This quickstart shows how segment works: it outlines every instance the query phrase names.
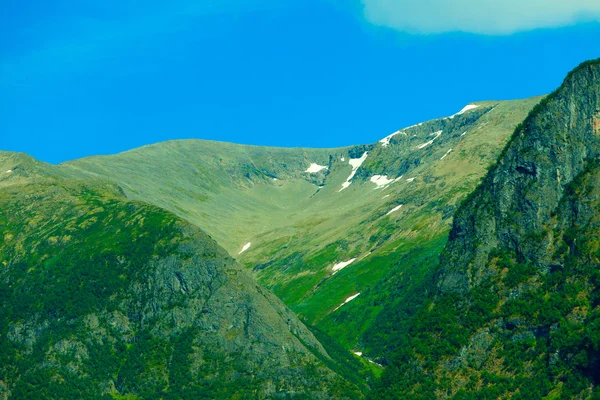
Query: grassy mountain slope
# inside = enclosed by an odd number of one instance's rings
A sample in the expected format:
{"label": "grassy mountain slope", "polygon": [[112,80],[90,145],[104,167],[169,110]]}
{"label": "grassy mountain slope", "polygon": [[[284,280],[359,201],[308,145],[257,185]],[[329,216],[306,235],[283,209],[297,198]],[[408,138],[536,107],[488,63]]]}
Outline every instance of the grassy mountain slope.
{"label": "grassy mountain slope", "polygon": [[600,398],[600,247],[599,232],[600,186],[600,60],[585,63],[569,74],[560,88],[541,102],[517,129],[495,165],[478,188],[457,212],[448,243],[440,259],[440,268],[430,285],[434,293],[423,299],[424,306],[397,331],[397,354],[373,398],[429,399],[434,398],[474,399],[493,398],[585,399]]}
{"label": "grassy mountain slope", "polygon": [[[355,347],[380,313],[397,300],[398,287],[412,286],[424,278],[444,245],[453,213],[461,199],[475,187],[516,126],[540,99],[477,103],[478,107],[453,117],[431,121],[401,130],[385,142],[339,149],[279,149],[200,141],[179,141],[156,144],[113,156],[85,158],[59,166],[62,175],[101,177],[118,183],[131,199],[141,199],[169,210],[202,228],[237,258],[305,320],[335,335],[346,347]],[[382,351],[377,332],[371,332],[370,352]],[[352,172],[353,166],[368,151],[348,187],[340,191]],[[328,167],[316,173],[305,172],[313,163]],[[342,270],[333,271],[334,264],[357,259]],[[378,175],[380,182],[397,180],[380,188],[370,180]],[[358,293],[362,294],[340,308],[345,300]],[[238,255],[246,243],[252,243],[247,250]]]}
{"label": "grassy mountain slope", "polygon": [[315,337],[279,299],[261,287],[221,248],[201,230],[169,212],[143,202],[127,200],[120,187],[106,181],[56,179],[44,175],[44,170],[59,174],[53,167],[18,154],[0,152],[0,299],[0,398],[66,399],[71,398],[224,398],[356,398],[362,396],[358,385],[351,384],[334,370],[352,378],[361,364],[332,358]]}
{"label": "grassy mountain slope", "polygon": [[[263,232],[265,225],[284,224],[290,208],[296,205],[296,197],[307,198],[315,192],[315,184],[322,182],[324,174],[303,174],[312,161],[321,165],[329,165],[331,150],[268,148],[207,141],[186,140],[167,142],[146,146],[113,156],[86,158],[65,164],[64,171],[72,176],[90,176],[106,177],[119,182],[130,198],[147,200],[158,206],[172,211],[205,230],[231,254],[237,254],[243,245],[242,241],[252,236],[256,231]],[[276,190],[279,186],[290,181],[299,185],[283,191]]]}

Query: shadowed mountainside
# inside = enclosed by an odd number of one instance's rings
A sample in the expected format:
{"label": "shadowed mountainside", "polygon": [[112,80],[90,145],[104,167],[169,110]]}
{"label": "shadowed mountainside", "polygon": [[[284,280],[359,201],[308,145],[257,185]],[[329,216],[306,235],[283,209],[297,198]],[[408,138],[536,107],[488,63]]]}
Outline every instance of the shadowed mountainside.
{"label": "shadowed mountainside", "polygon": [[421,308],[398,333],[396,355],[373,398],[425,399],[434,398],[593,399],[600,398],[600,328],[600,246],[599,233],[600,187],[600,59],[583,64],[569,74],[560,88],[542,101],[516,130],[510,142],[484,180],[457,212],[447,245],[440,259],[440,267],[429,287],[434,289]]}

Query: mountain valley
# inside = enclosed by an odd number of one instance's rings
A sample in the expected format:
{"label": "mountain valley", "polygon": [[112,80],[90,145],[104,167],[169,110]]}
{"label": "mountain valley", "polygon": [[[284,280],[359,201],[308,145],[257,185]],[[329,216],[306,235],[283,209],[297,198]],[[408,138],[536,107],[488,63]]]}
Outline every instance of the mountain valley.
{"label": "mountain valley", "polygon": [[375,143],[328,149],[262,147],[198,140],[167,141],[108,156],[94,156],[51,166],[22,153],[0,152],[0,297],[0,398],[228,398],[519,399],[600,398],[600,259],[598,234],[600,227],[600,60],[584,63],[568,75],[560,88],[550,95],[521,100],[473,102],[454,115],[397,130]]}

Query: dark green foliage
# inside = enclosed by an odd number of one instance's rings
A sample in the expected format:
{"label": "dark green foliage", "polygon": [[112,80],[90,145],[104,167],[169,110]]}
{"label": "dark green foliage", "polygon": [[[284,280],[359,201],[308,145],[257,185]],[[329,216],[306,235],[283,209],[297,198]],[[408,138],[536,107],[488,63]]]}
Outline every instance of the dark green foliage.
{"label": "dark green foliage", "polygon": [[[384,279],[377,287],[377,298],[384,304],[388,302],[389,306],[384,308],[378,315],[362,337],[362,347],[367,354],[378,355],[384,355],[395,351],[403,346],[407,340],[407,333],[406,328],[413,317],[428,298],[433,282],[433,273],[436,268],[439,254],[446,242],[445,236],[429,242],[427,247],[415,247],[399,256],[395,254],[389,256],[398,265],[402,265],[408,272],[399,276],[395,271]],[[390,298],[396,299],[394,302],[389,302]]]}
{"label": "dark green foliage", "polygon": [[[315,340],[274,297],[259,287],[208,237],[168,212],[140,202],[126,201],[117,188],[101,183],[86,181],[52,181],[48,180],[0,189],[0,386],[0,392],[6,388],[11,398],[70,399],[128,398],[133,399],[227,399],[266,398],[279,391],[285,398],[330,398],[329,391],[337,398],[362,397],[360,391],[326,367],[349,375],[358,384],[362,381],[355,366],[347,360],[339,362],[324,356]],[[276,365],[268,356],[259,354],[251,365],[243,351],[250,347],[256,352],[271,350],[277,356],[285,351],[289,366]],[[235,309],[231,315],[209,303],[222,289],[221,308]],[[236,348],[227,341],[248,343]],[[251,317],[256,330],[247,328]],[[245,324],[239,323],[240,315],[247,319]],[[342,353],[337,348],[335,358]]]}
{"label": "dark green foliage", "polygon": [[[600,167],[596,159],[590,159],[588,154],[597,154],[597,141],[585,123],[579,127],[578,138],[568,143],[574,153],[570,157],[585,155],[563,190],[556,184],[573,170],[557,176],[552,172],[563,165],[547,165],[546,155],[530,150],[536,142],[551,147],[562,139],[559,123],[554,123],[566,101],[578,101],[578,112],[598,113],[596,82],[600,60],[583,64],[568,76],[560,89],[543,100],[516,131],[511,141],[481,184],[460,206],[436,279],[434,293],[405,324],[407,332],[403,345],[392,357],[392,362],[373,394],[372,398],[423,399],[445,398],[464,399],[545,399],[598,398],[600,382],[600,320],[600,235]],[[542,162],[524,172],[529,159]],[[592,116],[584,114],[577,117],[587,121]],[[575,140],[588,140],[586,147]],[[577,87],[583,81],[586,87]],[[572,100],[573,93],[580,97]]]}
{"label": "dark green foliage", "polygon": [[[327,334],[314,326],[309,327],[315,336],[323,346],[331,358],[319,357],[321,361],[331,369],[347,379],[361,389],[363,393],[367,393],[368,385],[372,384],[375,378],[370,370],[365,368],[363,364],[356,359],[349,351]],[[339,395],[343,394],[345,390],[340,390]],[[359,397],[358,391],[354,397]]]}

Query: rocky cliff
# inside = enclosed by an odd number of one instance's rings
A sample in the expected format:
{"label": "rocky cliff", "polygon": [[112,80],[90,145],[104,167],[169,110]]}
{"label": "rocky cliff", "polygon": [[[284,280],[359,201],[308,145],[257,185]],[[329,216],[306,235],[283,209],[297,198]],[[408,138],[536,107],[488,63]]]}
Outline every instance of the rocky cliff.
{"label": "rocky cliff", "polygon": [[[600,69],[596,62],[584,64],[569,74],[564,83],[558,90],[544,99],[518,129],[496,165],[482,184],[456,216],[444,262],[443,287],[447,290],[465,291],[481,282],[490,273],[480,267],[486,263],[491,250],[498,249],[514,252],[520,261],[534,263],[541,269],[548,270],[552,261],[552,245],[554,241],[546,225],[551,219],[568,186],[600,153]],[[465,270],[464,265],[474,266]]]}
{"label": "rocky cliff", "polygon": [[316,398],[361,397],[360,391],[334,371],[336,363],[303,324],[272,294],[256,284],[250,276],[209,237],[197,228],[160,208],[125,199],[119,187],[102,181],[75,181],[40,178],[26,180],[0,188],[0,360],[0,398],[66,399],[71,398]]}
{"label": "rocky cliff", "polygon": [[569,74],[560,88],[542,101],[516,130],[511,140],[476,191],[465,201],[456,214],[448,243],[440,258],[440,267],[432,284],[434,291],[403,333],[405,346],[399,349],[374,398],[453,398],[460,399],[495,398],[600,398],[600,368],[600,241],[598,236],[600,213],[599,169],[600,140],[600,59],[583,64]]}

